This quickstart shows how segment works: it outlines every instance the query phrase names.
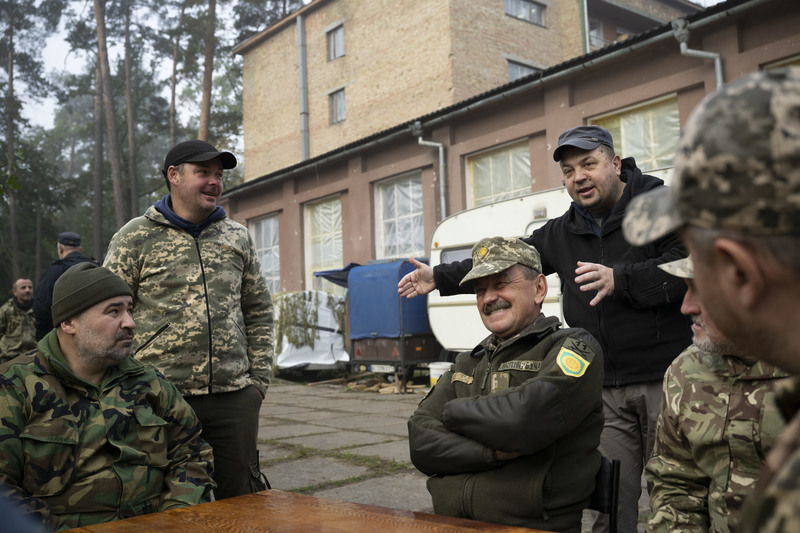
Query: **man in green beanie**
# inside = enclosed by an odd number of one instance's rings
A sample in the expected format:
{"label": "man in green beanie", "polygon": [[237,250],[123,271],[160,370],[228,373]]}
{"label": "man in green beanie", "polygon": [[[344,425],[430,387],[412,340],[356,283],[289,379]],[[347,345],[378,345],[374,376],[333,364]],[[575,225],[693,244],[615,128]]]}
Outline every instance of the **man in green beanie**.
{"label": "man in green beanie", "polygon": [[565,533],[580,533],[582,512],[589,504],[601,458],[598,447],[604,419],[602,397],[603,369],[601,349],[592,335],[580,328],[561,329],[559,319],[541,314],[541,306],[548,290],[538,251],[521,240],[498,237],[480,240],[474,247],[472,268],[460,283],[472,281],[476,290],[478,310],[485,327],[493,333],[472,351],[459,354],[451,370],[444,374],[408,421],[411,458],[415,466],[429,477],[427,484],[436,514]]}
{"label": "man in green beanie", "polygon": [[0,366],[0,494],[11,498],[41,520],[48,528],[57,530],[90,525],[210,501],[214,487],[212,449],[201,437],[201,428],[194,413],[175,387],[152,367],[143,365],[130,356],[135,325],[132,315],[132,293],[127,283],[107,269],[85,262],[70,268],[55,282],[52,309],[54,329],[37,344],[39,349]]}

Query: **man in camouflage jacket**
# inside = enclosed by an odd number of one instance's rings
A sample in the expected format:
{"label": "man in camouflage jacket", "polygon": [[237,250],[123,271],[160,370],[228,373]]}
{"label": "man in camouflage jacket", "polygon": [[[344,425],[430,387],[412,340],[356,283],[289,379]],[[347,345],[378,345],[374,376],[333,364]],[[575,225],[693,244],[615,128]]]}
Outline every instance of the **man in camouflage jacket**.
{"label": "man in camouflage jacket", "polygon": [[271,378],[273,307],[252,239],[246,228],[228,218],[217,202],[222,191],[222,171],[236,166],[236,158],[230,152],[217,152],[213,146],[202,141],[187,141],[177,145],[167,154],[163,171],[171,192],[117,232],[110,243],[104,265],[121,276],[132,288],[139,332],[135,357],[145,363],[153,365],[177,386],[200,418],[205,438],[214,448],[216,496],[221,499],[266,488],[261,479],[256,445],[259,410]]}
{"label": "man in camouflage jacket", "polygon": [[[676,154],[672,193],[656,192],[640,196],[629,208],[623,226],[626,238],[635,246],[646,243],[676,229],[693,257],[695,285],[699,301],[722,333],[749,355],[768,362],[796,376],[800,373],[800,330],[797,323],[800,310],[800,69],[769,69],[734,80],[703,100],[687,120]],[[788,424],[766,458],[753,492],[746,500],[739,527],[739,533],[800,531],[800,420],[797,382],[787,390],[787,395],[776,394],[776,401]]]}
{"label": "man in camouflage jacket", "polygon": [[132,299],[129,287],[116,275],[91,263],[80,263],[60,277],[54,288],[53,319],[59,325],[40,341],[37,350],[0,366],[0,491],[40,518],[49,529],[64,529],[115,520],[210,501],[214,484],[211,477],[213,467],[211,447],[201,438],[201,428],[194,413],[175,387],[151,366],[145,366],[130,357],[134,322],[131,316]]}
{"label": "man in camouflage jacket", "polygon": [[729,532],[736,529],[744,498],[752,492],[767,453],[774,444],[785,425],[774,403],[775,388],[788,374],[765,362],[743,357],[740,349],[725,338],[704,311],[696,296],[691,259],[687,258],[659,266],[664,270],[686,280],[688,287],[681,310],[693,319],[694,343],[678,356],[667,371],[664,381],[664,397],[659,414],[654,452],[646,467],[646,479],[652,484],[648,530],[652,532]]}
{"label": "man in camouflage jacket", "polygon": [[560,329],[558,318],[545,316],[539,312],[548,287],[537,251],[522,240],[497,238],[480,240],[473,249],[474,267],[464,278],[464,282],[474,280],[481,318],[492,334],[471,352],[459,354],[452,369],[444,374],[408,421],[411,460],[419,470],[430,476],[427,483],[436,513],[503,524],[563,532],[580,532],[582,510],[588,506],[600,460],[598,446],[603,424],[602,390],[603,370],[600,347],[590,334],[581,328]]}
{"label": "man in camouflage jacket", "polygon": [[0,362],[5,362],[36,347],[35,330],[32,306],[33,287],[31,280],[21,278],[16,280],[12,288],[12,298],[0,307]]}

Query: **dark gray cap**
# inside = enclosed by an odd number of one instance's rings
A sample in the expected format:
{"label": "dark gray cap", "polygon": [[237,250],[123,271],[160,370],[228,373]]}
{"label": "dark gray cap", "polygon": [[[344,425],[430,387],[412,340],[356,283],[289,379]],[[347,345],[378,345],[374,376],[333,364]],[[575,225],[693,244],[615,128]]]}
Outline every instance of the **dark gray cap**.
{"label": "dark gray cap", "polygon": [[222,163],[223,169],[231,169],[236,167],[237,163],[235,156],[231,153],[226,151],[218,152],[214,146],[204,141],[198,140],[192,140],[179,143],[172,148],[165,157],[165,162],[161,173],[166,177],[169,166],[177,166],[183,163],[195,163],[204,162],[219,157]]}
{"label": "dark gray cap", "polygon": [[605,145],[614,150],[613,139],[610,133],[607,129],[597,126],[587,125],[589,126],[580,126],[566,130],[559,136],[558,145],[553,154],[553,157],[556,162],[560,161],[564,149],[571,147],[576,147],[585,150],[593,150],[601,145]]}
{"label": "dark gray cap", "polygon": [[74,232],[63,232],[58,235],[57,242],[63,245],[72,247],[76,247],[81,245],[81,236]]}

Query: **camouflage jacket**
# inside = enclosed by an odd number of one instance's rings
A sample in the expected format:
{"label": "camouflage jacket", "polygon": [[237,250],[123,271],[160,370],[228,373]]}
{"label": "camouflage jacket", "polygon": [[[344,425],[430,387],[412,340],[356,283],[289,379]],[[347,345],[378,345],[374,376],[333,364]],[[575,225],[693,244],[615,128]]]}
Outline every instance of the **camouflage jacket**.
{"label": "camouflage jacket", "polygon": [[[588,505],[600,459],[597,449],[603,424],[602,397],[603,368],[601,351],[594,338],[582,328],[559,329],[560,323],[555,317],[542,317],[513,338],[498,344],[492,335],[472,351],[459,354],[451,370],[442,376],[408,421],[411,458],[416,467],[430,477],[427,484],[436,514],[462,517],[502,524],[554,531],[579,530],[582,510]],[[495,461],[495,450],[522,453],[518,458],[507,461]]]}
{"label": "camouflage jacket", "polygon": [[20,309],[13,297],[0,307],[0,361],[4,362],[24,353],[36,348],[35,330],[34,319],[32,309]]}
{"label": "camouflage jacket", "polygon": [[50,528],[63,529],[110,521],[209,501],[214,484],[211,478],[213,463],[211,447],[201,438],[201,429],[194,413],[177,389],[153,368],[129,358],[108,369],[99,386],[77,377],[66,364],[54,329],[38,343],[39,349],[0,366],[0,493],[15,499],[40,517]]}
{"label": "camouflage jacket", "polygon": [[754,492],[748,497],[742,516],[739,533],[778,533],[800,531],[800,377],[794,377],[781,383],[776,394],[776,402],[789,423],[766,460]]}
{"label": "camouflage jacket", "polygon": [[217,220],[204,228],[197,239],[173,224],[152,206],[143,215],[130,221],[113,236],[104,265],[122,277],[130,286],[134,294],[134,316],[137,326],[134,351],[165,326],[169,327],[134,356],[144,363],[154,365],[187,396],[236,391],[253,384],[264,395],[270,382],[273,351],[273,305],[251,237],[242,225],[227,218]]}
{"label": "camouflage jacket", "polygon": [[680,354],[667,371],[663,384],[664,396],[658,418],[654,451],[646,467],[646,479],[654,486],[650,492],[651,512],[647,531],[656,532],[680,531],[685,532],[727,532],[735,529],[744,499],[753,489],[767,451],[773,446],[784,427],[784,423],[774,403],[774,389],[788,375],[763,361],[749,365],[737,357],[706,354],[693,345]]}

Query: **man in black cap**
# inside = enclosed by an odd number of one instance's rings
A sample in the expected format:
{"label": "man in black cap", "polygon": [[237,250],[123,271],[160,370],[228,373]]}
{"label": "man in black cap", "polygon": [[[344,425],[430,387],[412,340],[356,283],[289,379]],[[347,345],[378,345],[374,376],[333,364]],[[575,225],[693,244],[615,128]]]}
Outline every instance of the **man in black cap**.
{"label": "man in black cap", "polygon": [[67,269],[76,264],[83,262],[99,263],[95,260],[82,255],[81,236],[77,233],[68,231],[60,233],[57,240],[57,253],[58,257],[42,275],[36,286],[33,303],[33,313],[36,330],[36,341],[41,340],[53,327],[51,311],[53,288],[56,281]]}
{"label": "man in black cap", "polygon": [[[553,157],[560,164],[566,188],[573,201],[567,213],[549,221],[524,241],[540,251],[544,275],[556,272],[560,276],[565,321],[571,326],[585,328],[600,342],[604,356],[604,411],[606,420],[600,446],[601,453],[608,458],[621,460],[619,527],[621,531],[636,531],[642,472],[654,444],[657,414],[662,394],[661,384],[665,371],[675,357],[691,343],[690,320],[681,314],[680,307],[686,288],[682,281],[661,271],[657,265],[686,257],[687,252],[676,235],[671,233],[646,246],[631,246],[623,237],[621,226],[625,210],[632,197],[663,186],[662,179],[642,174],[632,158],[621,159],[614,151],[612,135],[606,129],[596,126],[579,126],[561,133]],[[443,295],[465,292],[458,283],[471,267],[472,260],[430,267],[410,259],[417,269],[401,279],[397,289],[401,296],[412,297],[438,288]],[[606,531],[607,515],[599,515],[593,531]]]}
{"label": "man in black cap", "polygon": [[218,203],[222,190],[222,171],[236,167],[236,156],[199,140],[181,142],[167,153],[162,171],[170,192],[140,216],[130,221],[113,236],[104,264],[119,275],[132,287],[138,331],[136,358],[157,368],[174,383],[197,413],[203,426],[204,436],[214,449],[216,497],[221,499],[264,489],[257,448],[258,413],[271,378],[273,307],[252,238],[244,226],[227,218],[224,209]]}

